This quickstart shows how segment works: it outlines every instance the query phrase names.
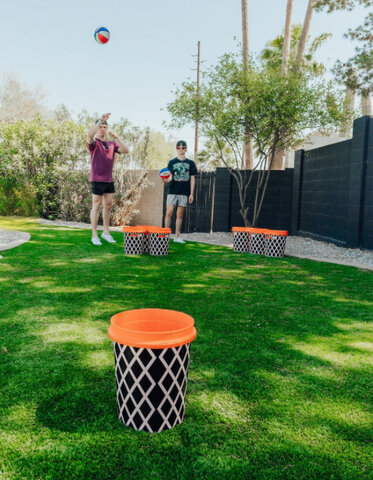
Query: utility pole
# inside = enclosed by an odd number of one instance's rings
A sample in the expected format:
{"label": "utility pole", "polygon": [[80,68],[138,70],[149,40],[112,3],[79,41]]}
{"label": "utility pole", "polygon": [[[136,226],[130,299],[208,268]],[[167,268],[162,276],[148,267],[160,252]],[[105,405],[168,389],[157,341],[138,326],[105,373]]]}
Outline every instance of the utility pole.
{"label": "utility pole", "polygon": [[[198,101],[197,103],[197,112],[195,124],[195,135],[194,156],[194,161],[197,162],[198,156],[198,145],[199,123],[199,116]],[[195,57],[197,57],[197,69],[192,69],[197,71],[197,84],[196,89],[197,101],[199,96],[200,80],[200,64],[204,62],[202,61],[201,63],[200,56],[200,41],[198,41],[198,51],[197,55],[191,55]]]}

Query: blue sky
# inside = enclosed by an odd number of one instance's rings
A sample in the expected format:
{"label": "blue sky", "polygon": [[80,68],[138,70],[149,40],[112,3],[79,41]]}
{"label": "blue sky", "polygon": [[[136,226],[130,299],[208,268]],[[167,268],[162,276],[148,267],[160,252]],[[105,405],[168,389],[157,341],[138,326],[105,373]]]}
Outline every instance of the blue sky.
{"label": "blue sky", "polygon": [[[137,126],[146,126],[193,141],[193,128],[178,132],[166,132],[161,122],[168,119],[166,111],[161,111],[171,99],[173,86],[190,76],[195,79],[195,57],[191,56],[197,53],[197,42],[201,40],[201,58],[212,65],[220,55],[236,49],[241,37],[241,0],[148,0],[138,1],[116,0],[13,0],[2,3],[2,38],[0,42],[0,73],[14,72],[22,82],[33,88],[40,83],[47,94],[48,107],[53,108],[62,102],[76,115],[83,107],[92,112],[111,112],[113,120],[124,116]],[[360,6],[352,12],[315,13],[311,26],[311,36],[330,31],[333,35],[319,51],[317,58],[331,68],[337,58],[342,60],[353,54],[353,45],[342,36],[347,29],[359,25],[369,12]],[[282,31],[285,19],[286,0],[248,0],[249,16],[249,37],[251,53],[259,53],[268,41]],[[294,0],[293,22],[303,23],[308,0]],[[107,27],[111,33],[110,43],[98,45],[93,38],[94,29],[101,26]]]}

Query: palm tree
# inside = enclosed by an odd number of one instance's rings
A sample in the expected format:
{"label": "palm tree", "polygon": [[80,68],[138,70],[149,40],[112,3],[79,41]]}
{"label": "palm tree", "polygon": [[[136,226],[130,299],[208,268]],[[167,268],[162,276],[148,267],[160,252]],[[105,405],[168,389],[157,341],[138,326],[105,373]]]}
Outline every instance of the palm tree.
{"label": "palm tree", "polygon": [[[284,72],[284,52],[287,48],[287,53],[286,66],[295,64],[297,52],[302,30],[301,24],[292,25],[291,34],[288,40],[289,47],[285,46],[285,35],[280,35],[268,43],[266,47],[262,52],[261,57],[265,62],[269,68],[278,71]],[[302,69],[310,72],[316,76],[322,74],[325,69],[324,65],[316,61],[314,57],[317,50],[332,34],[324,33],[314,39],[309,48],[305,53],[304,56]],[[289,162],[289,154],[283,150],[279,150],[276,154],[272,164],[272,169],[277,170],[282,169],[284,156],[286,155],[286,167]]]}
{"label": "palm tree", "polygon": [[[265,62],[269,68],[283,72],[284,66],[284,61],[283,61],[285,47],[288,51],[287,52],[286,66],[293,65],[296,61],[297,52],[302,30],[302,25],[296,24],[291,27],[291,34],[288,40],[289,46],[285,46],[285,35],[280,35],[268,43],[266,47],[262,52],[261,57]],[[324,64],[317,62],[314,58],[316,52],[320,47],[331,35],[330,33],[323,33],[314,39],[308,49],[304,54],[303,61],[303,70],[307,70],[315,76],[323,74],[325,70]],[[307,38],[307,44],[310,40],[310,37]]]}
{"label": "palm tree", "polygon": [[372,115],[371,94],[373,90],[373,37],[372,33],[373,23],[373,13],[370,13],[364,20],[363,24],[354,29],[351,29],[343,36],[359,43],[355,48],[355,55],[348,61],[352,62],[358,73],[359,83],[358,81],[358,86],[361,96],[361,109],[363,115]]}
{"label": "palm tree", "polygon": [[338,60],[332,70],[333,73],[337,82],[345,87],[344,111],[346,114],[346,118],[342,122],[339,135],[344,138],[350,136],[352,125],[352,118],[355,106],[356,93],[359,87],[359,84],[356,69],[351,60],[344,63]]}
{"label": "palm tree", "polygon": [[291,21],[293,4],[293,0],[287,0],[286,18],[284,31],[283,50],[282,60],[281,67],[281,73],[286,76],[288,64],[290,51],[291,29]]}
{"label": "palm tree", "polygon": [[316,0],[309,0],[301,35],[298,48],[295,64],[295,71],[299,71],[301,67],[303,59],[310,27],[312,17]]}
{"label": "palm tree", "polygon": [[[246,71],[248,71],[249,65],[249,52],[248,29],[248,25],[247,0],[241,0],[242,16],[242,25],[243,47],[243,63]],[[246,139],[244,147],[244,153],[245,169],[249,170],[253,168],[253,143],[246,129]]]}

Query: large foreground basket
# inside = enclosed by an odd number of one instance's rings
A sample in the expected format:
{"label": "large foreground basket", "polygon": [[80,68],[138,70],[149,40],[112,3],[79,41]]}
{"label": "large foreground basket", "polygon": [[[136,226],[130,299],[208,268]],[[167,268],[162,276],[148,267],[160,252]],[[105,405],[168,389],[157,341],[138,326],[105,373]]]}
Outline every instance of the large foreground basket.
{"label": "large foreground basket", "polygon": [[112,316],[108,335],[114,343],[115,371],[117,391],[117,406],[119,419],[127,426],[137,430],[144,430],[150,432],[160,432],[169,429],[183,422],[185,411],[185,396],[190,355],[190,344],[197,337],[193,318],[183,313],[170,310],[156,309],[142,309],[122,312]]}

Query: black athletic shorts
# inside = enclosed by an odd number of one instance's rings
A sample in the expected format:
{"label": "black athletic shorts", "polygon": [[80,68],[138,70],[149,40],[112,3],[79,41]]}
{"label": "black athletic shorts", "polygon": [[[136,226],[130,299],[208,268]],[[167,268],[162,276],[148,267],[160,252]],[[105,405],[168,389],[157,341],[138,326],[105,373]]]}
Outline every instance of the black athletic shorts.
{"label": "black athletic shorts", "polygon": [[92,188],[92,193],[96,195],[102,195],[106,193],[115,193],[114,184],[113,182],[91,182]]}

